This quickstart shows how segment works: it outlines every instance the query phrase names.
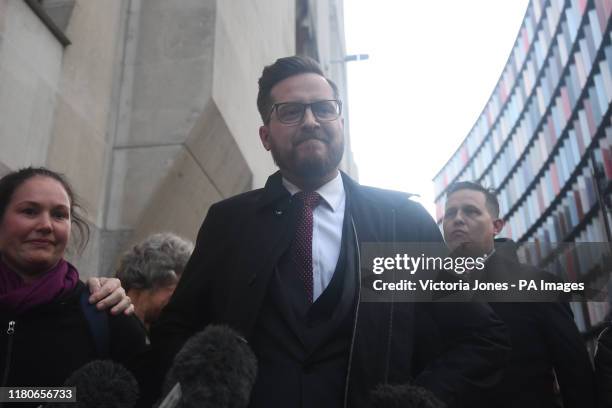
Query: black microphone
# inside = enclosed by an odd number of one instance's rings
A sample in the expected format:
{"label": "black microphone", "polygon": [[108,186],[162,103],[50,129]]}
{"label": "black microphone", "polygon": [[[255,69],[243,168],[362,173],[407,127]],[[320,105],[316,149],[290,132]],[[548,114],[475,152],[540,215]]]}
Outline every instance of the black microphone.
{"label": "black microphone", "polygon": [[257,360],[245,339],[232,329],[226,326],[209,325],[204,330],[190,338],[176,355],[172,366],[167,374],[162,395],[167,395],[159,407],[168,408],[172,407],[189,408],[246,408],[249,402],[251,391],[257,375]]}
{"label": "black microphone", "polygon": [[382,384],[370,393],[370,408],[445,408],[447,405],[442,402],[430,391],[422,387],[406,384],[396,385]]}
{"label": "black microphone", "polygon": [[81,367],[68,377],[63,385],[69,387],[76,387],[76,402],[49,403],[45,407],[54,408],[97,408],[101,407],[108,408],[131,408],[135,406],[138,398],[139,391],[138,384],[133,375],[122,365],[106,360],[95,360]]}

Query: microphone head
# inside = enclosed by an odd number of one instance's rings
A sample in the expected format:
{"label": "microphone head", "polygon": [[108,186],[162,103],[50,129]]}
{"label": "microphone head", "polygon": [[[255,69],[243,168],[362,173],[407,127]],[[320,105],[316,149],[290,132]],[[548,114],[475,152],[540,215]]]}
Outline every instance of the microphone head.
{"label": "microphone head", "polygon": [[446,408],[446,404],[442,402],[430,391],[422,387],[406,384],[396,385],[382,384],[370,393],[370,408]]}
{"label": "microphone head", "polygon": [[111,361],[95,360],[83,366],[71,374],[64,383],[65,386],[76,387],[76,396],[77,402],[56,403],[47,405],[48,407],[61,408],[92,408],[96,407],[113,408],[130,408],[135,406],[138,398],[138,384],[133,375],[123,366]]}
{"label": "microphone head", "polygon": [[255,381],[257,373],[257,360],[245,339],[232,329],[226,326],[209,325],[204,330],[190,338],[176,356],[174,362],[167,375],[164,388],[164,396],[174,387],[176,383],[180,383],[182,394],[181,401],[178,406],[184,408],[196,407],[233,408],[243,408],[248,405],[250,398],[250,393]]}

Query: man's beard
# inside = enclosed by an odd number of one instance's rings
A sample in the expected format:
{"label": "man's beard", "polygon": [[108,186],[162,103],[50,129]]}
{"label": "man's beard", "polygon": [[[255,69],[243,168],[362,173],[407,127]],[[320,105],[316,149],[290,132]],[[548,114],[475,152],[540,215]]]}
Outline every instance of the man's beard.
{"label": "man's beard", "polygon": [[322,139],[321,137],[310,136],[299,139],[298,143],[304,142],[305,139],[315,138],[321,142],[326,144],[327,148],[326,150],[327,154],[323,157],[316,155],[312,155],[299,159],[297,151],[293,149],[290,154],[289,158],[283,157],[275,146],[271,146],[271,151],[274,162],[281,170],[285,170],[295,176],[305,180],[318,180],[329,174],[338,167],[342,158],[344,149],[344,140],[337,144]]}

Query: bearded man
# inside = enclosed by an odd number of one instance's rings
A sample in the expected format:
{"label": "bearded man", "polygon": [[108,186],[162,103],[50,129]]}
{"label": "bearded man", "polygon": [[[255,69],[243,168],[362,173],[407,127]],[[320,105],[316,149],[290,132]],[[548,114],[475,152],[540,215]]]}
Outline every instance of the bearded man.
{"label": "bearded man", "polygon": [[[280,59],[265,68],[259,81],[258,107],[263,123],[258,132],[264,148],[270,152],[280,170],[269,178],[264,188],[251,191],[212,205],[198,235],[195,251],[173,296],[153,332],[153,342],[166,367],[187,338],[210,323],[226,323],[247,338],[258,359],[258,376],[251,395],[250,407],[367,407],[370,392],[380,384],[404,384],[411,382],[425,387],[450,406],[465,406],[495,382],[508,349],[504,326],[485,304],[470,304],[361,302],[359,246],[365,242],[443,242],[439,230],[424,208],[401,193],[361,186],[338,170],[344,148],[342,106],[336,85],[324,75],[315,60],[294,56]],[[431,340],[435,335],[440,348],[433,349]]]}

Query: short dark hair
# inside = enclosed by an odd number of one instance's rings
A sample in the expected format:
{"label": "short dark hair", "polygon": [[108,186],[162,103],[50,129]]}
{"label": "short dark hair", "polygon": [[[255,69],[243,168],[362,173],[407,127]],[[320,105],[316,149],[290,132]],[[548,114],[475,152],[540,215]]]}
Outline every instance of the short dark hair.
{"label": "short dark hair", "polygon": [[456,182],[450,185],[447,190],[446,195],[447,200],[451,194],[460,190],[464,190],[466,189],[481,192],[485,195],[485,203],[489,212],[494,218],[498,218],[500,212],[498,199],[497,199],[495,190],[486,188],[477,182],[467,181],[462,181],[460,182]]}
{"label": "short dark hair", "polygon": [[276,84],[292,76],[308,73],[313,73],[321,76],[326,79],[332,89],[334,94],[334,98],[339,99],[339,93],[337,85],[331,80],[324,75],[318,63],[311,58],[303,56],[292,56],[277,59],[273,64],[267,66],[263,69],[262,74],[258,81],[259,89],[257,99],[257,107],[263,122],[267,123],[269,114],[274,102],[271,97],[271,90]]}
{"label": "short dark hair", "polygon": [[60,183],[68,195],[70,202],[70,207],[71,221],[76,227],[79,232],[79,237],[77,241],[77,250],[82,251],[89,241],[90,229],[88,224],[79,212],[83,210],[78,197],[67,179],[63,174],[56,172],[44,167],[27,167],[8,173],[0,179],[0,221],[2,220],[9,204],[16,190],[29,179],[37,176],[50,178]]}

